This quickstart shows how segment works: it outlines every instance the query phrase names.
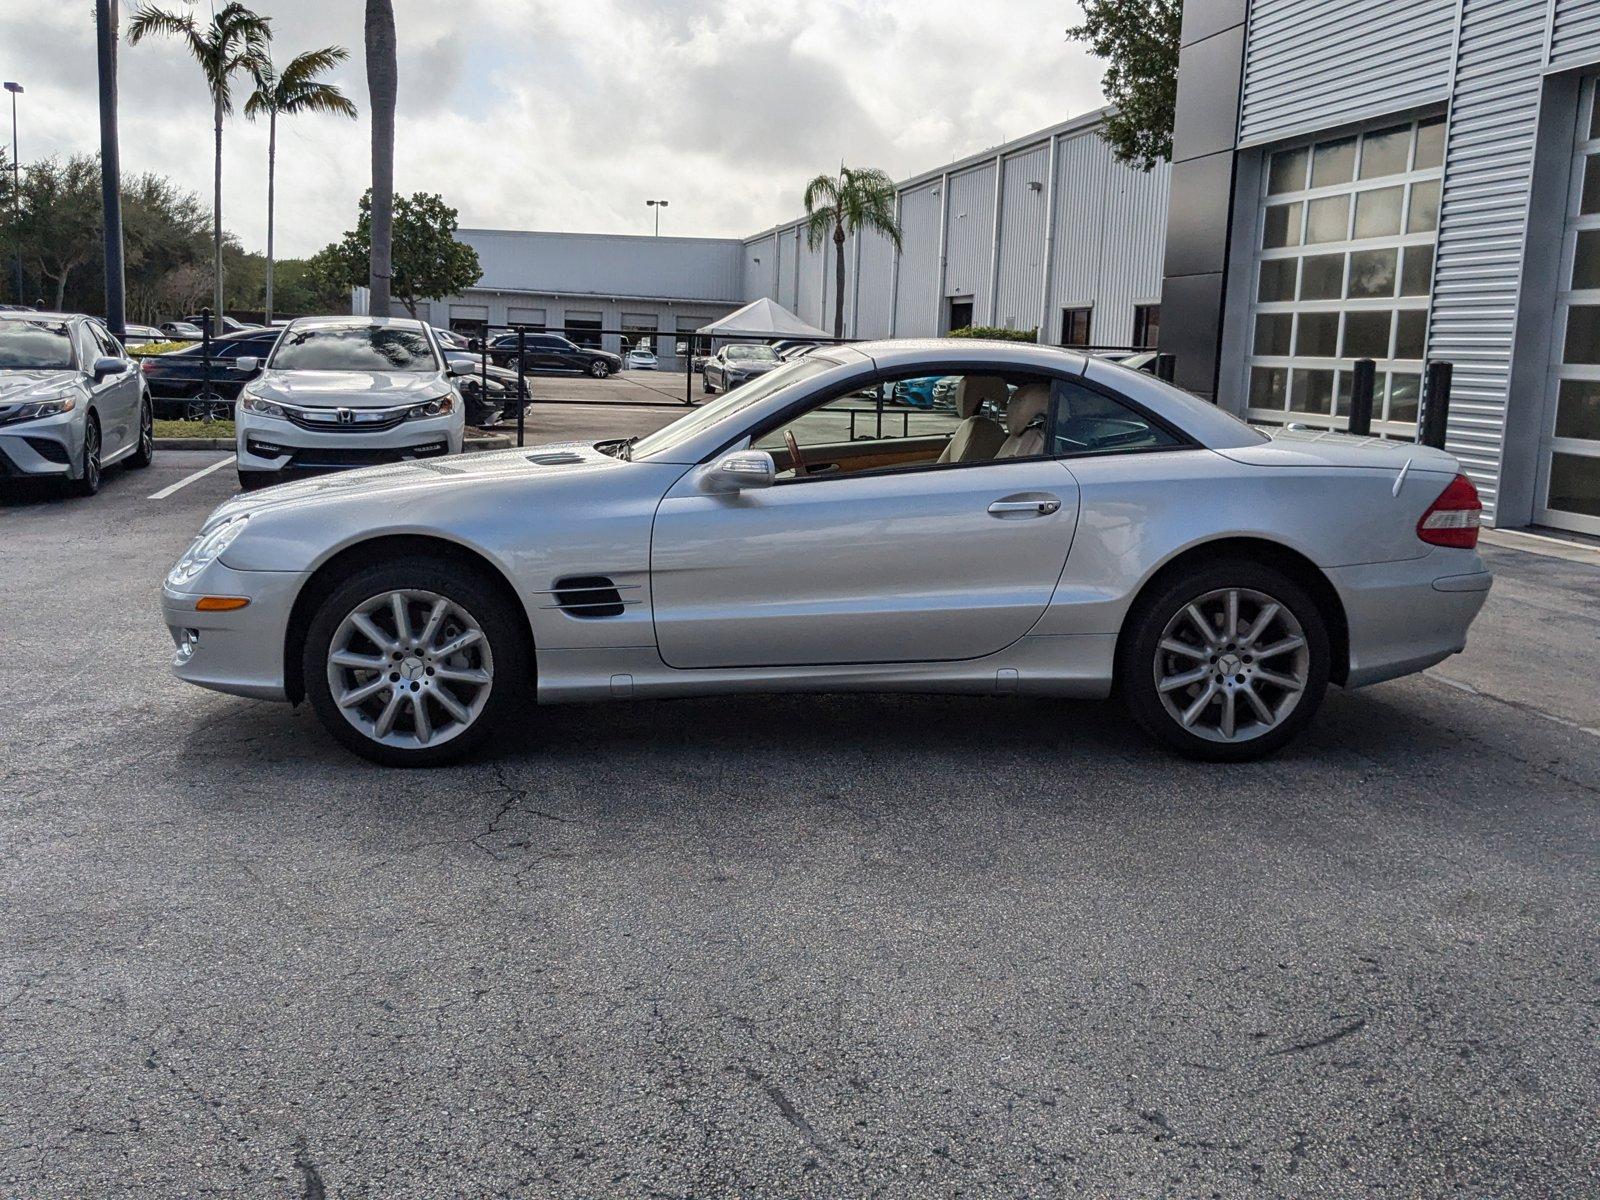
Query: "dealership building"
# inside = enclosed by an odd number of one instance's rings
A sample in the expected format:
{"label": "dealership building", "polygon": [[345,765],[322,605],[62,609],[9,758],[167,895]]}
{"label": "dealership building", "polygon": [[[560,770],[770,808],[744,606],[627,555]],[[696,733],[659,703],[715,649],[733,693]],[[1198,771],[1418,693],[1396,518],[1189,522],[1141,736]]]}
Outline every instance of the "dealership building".
{"label": "dealership building", "polygon": [[[1256,422],[1343,427],[1354,359],[1377,361],[1374,432],[1414,437],[1426,362],[1441,359],[1454,367],[1446,446],[1462,460],[1498,526],[1537,524],[1600,536],[1600,110],[1600,0],[1186,0],[1172,163],[1145,174],[1116,163],[1097,132],[1102,114],[1087,115],[917,175],[897,185],[903,251],[870,234],[846,245],[844,325],[850,337],[919,337],[973,324],[1035,331],[1041,343],[1111,347],[1153,345],[1174,356],[1177,382]],[[479,288],[433,305],[436,322],[568,326],[604,339],[651,331],[670,355],[670,337],[765,295],[824,329],[833,327],[836,284],[832,244],[811,251],[797,219],[741,239],[634,238],[464,230],[486,267]]]}

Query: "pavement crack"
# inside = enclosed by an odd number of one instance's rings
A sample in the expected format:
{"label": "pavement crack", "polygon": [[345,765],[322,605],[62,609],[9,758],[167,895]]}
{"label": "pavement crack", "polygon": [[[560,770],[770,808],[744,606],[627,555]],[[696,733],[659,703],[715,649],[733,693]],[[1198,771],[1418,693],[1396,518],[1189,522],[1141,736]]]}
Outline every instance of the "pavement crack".
{"label": "pavement crack", "polygon": [[481,830],[470,839],[474,846],[496,861],[506,861],[511,855],[504,854],[503,850],[524,850],[532,848],[533,843],[526,839],[507,843],[499,851],[487,844],[487,840],[500,834],[504,825],[514,810],[522,812],[537,818],[563,824],[572,824],[571,819],[557,814],[529,807],[523,803],[529,795],[529,789],[516,785],[508,778],[503,764],[495,763],[491,765],[495,789],[503,794],[497,810]]}
{"label": "pavement crack", "polygon": [[317,1164],[309,1155],[306,1139],[302,1134],[295,1142],[294,1166],[300,1175],[301,1190],[300,1194],[301,1200],[325,1200],[326,1188]]}
{"label": "pavement crack", "polygon": [[1361,1017],[1326,1036],[1312,1041],[1277,1048],[1266,1052],[1266,1056],[1270,1057],[1305,1052],[1326,1046],[1358,1032],[1364,1028],[1367,1023],[1366,1017]]}
{"label": "pavement crack", "polygon": [[745,1072],[747,1078],[761,1088],[778,1109],[785,1120],[798,1131],[814,1151],[823,1158],[832,1161],[832,1149],[782,1089],[754,1068],[746,1067]]}

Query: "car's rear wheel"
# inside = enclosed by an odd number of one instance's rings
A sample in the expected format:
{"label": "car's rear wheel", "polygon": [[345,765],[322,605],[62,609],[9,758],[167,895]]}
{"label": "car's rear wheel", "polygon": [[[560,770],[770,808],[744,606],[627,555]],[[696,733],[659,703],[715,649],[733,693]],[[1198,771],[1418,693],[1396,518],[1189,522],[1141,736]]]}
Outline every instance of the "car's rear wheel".
{"label": "car's rear wheel", "polygon": [[338,587],[317,610],[307,636],[302,664],[307,694],[324,726],[347,748],[377,763],[403,767],[440,765],[468,755],[523,698],[530,662],[525,632],[511,604],[490,583],[474,573],[424,558],[409,558],[364,568]]}
{"label": "car's rear wheel", "polygon": [[75,495],[87,497],[95,495],[99,491],[101,480],[101,434],[97,416],[91,410],[86,419],[83,440],[80,456],[78,477],[72,480],[70,486]]}
{"label": "car's rear wheel", "polygon": [[588,368],[588,372],[593,378],[600,379],[604,379],[608,377],[611,372],[608,364],[602,360],[596,360],[591,362]]}
{"label": "car's rear wheel", "polygon": [[1241,560],[1225,561],[1183,572],[1140,600],[1129,616],[1129,633],[1119,650],[1118,685],[1133,716],[1155,739],[1186,756],[1217,761],[1241,761],[1271,754],[1296,736],[1314,716],[1328,685],[1330,654],[1326,623],[1315,601],[1299,584],[1273,568]]}
{"label": "car's rear wheel", "polygon": [[152,401],[146,396],[141,402],[139,433],[135,451],[127,461],[128,467],[142,469],[151,465],[154,455],[153,420]]}

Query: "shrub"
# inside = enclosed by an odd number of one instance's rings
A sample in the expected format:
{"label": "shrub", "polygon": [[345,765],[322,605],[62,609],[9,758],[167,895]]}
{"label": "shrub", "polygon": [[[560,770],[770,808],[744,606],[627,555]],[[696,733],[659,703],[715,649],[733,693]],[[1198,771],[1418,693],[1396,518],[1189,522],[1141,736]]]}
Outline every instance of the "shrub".
{"label": "shrub", "polygon": [[1009,341],[1033,343],[1037,341],[1038,328],[1025,330],[1006,328],[971,326],[949,332],[949,337]]}
{"label": "shrub", "polygon": [[141,357],[160,354],[185,348],[193,343],[183,341],[169,341],[148,343],[131,344],[126,347],[128,354],[132,357]]}

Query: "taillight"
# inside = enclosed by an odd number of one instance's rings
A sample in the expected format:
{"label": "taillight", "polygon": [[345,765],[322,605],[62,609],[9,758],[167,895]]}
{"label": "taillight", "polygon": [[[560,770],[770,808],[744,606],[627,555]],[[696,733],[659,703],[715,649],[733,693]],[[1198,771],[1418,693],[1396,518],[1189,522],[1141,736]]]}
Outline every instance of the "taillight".
{"label": "taillight", "polygon": [[148,374],[152,374],[156,373],[157,365],[153,358],[149,357],[141,359],[140,366],[142,373]]}
{"label": "taillight", "polygon": [[1482,514],[1482,505],[1475,486],[1464,474],[1457,474],[1424,514],[1417,525],[1418,538],[1427,543],[1446,547],[1471,549],[1477,546]]}

